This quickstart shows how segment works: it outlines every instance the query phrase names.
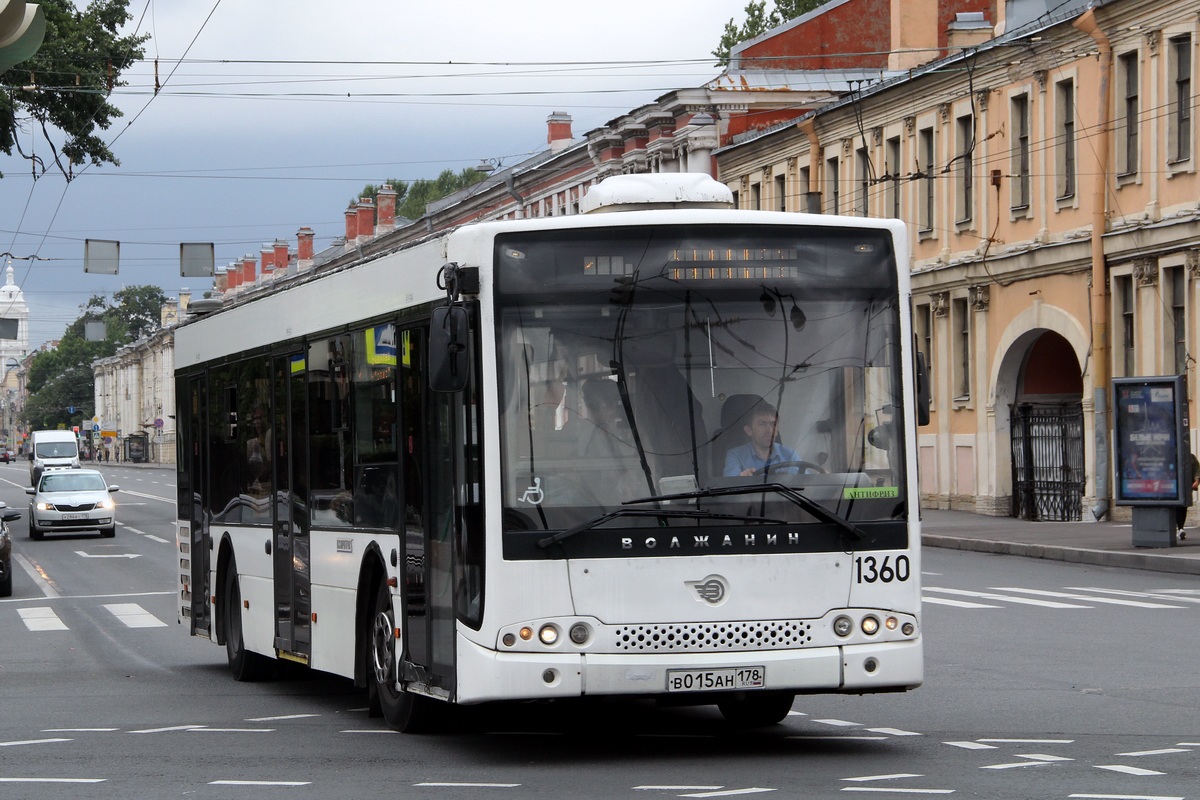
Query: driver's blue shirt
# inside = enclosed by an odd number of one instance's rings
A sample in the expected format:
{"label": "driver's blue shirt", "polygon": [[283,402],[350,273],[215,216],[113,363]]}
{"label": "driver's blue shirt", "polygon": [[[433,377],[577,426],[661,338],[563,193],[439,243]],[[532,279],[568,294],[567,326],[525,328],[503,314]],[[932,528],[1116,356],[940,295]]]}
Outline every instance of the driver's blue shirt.
{"label": "driver's blue shirt", "polygon": [[[770,465],[802,460],[800,456],[793,450],[777,442],[773,443],[770,456],[766,459],[759,457],[754,448],[752,443],[748,442],[740,446],[730,449],[727,454],[724,470],[724,476],[739,476],[745,469],[754,468],[757,474],[761,474],[762,470]],[[798,467],[790,466],[778,471],[785,474],[795,474],[800,471]]]}

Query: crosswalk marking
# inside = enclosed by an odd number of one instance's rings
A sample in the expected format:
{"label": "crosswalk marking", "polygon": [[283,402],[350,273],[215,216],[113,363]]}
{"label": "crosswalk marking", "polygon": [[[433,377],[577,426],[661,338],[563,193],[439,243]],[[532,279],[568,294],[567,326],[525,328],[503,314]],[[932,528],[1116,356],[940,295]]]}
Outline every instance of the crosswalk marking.
{"label": "crosswalk marking", "polygon": [[1053,597],[1099,603],[1144,608],[1175,609],[1182,609],[1184,606],[1108,597],[1100,597],[1063,592],[1059,592],[1011,587],[990,587],[996,591],[1017,592],[1042,596]]}
{"label": "crosswalk marking", "polygon": [[1171,590],[1164,590],[1160,592],[1139,592],[1092,587],[1063,587],[1070,590],[1122,596],[1146,598],[1196,604],[1200,604],[1200,598],[1170,594]]}
{"label": "crosswalk marking", "polygon": [[128,627],[133,628],[158,627],[166,627],[166,623],[160,620],[135,603],[127,603],[123,604],[105,604],[104,607],[109,611],[120,621]]}
{"label": "crosswalk marking", "polygon": [[975,603],[967,601],[955,600],[947,598],[943,598],[922,596],[922,601],[926,603],[945,605],[962,608],[968,608],[983,609],[988,608],[992,609],[1003,608],[1000,606],[987,604]]}
{"label": "crosswalk marking", "polygon": [[1059,609],[1085,609],[1091,607],[1087,606],[1047,600],[1039,600],[1031,598],[1018,597],[990,592],[983,592],[937,587],[925,587],[924,591],[971,597],[990,600],[1001,601]]}
{"label": "crosswalk marking", "polygon": [[[167,627],[167,623],[162,621],[136,603],[116,603],[112,604],[104,604],[104,608],[110,612],[116,619],[129,628]],[[27,629],[34,632],[55,631],[66,631],[70,629],[51,607],[37,606],[18,609],[18,613]]]}
{"label": "crosswalk marking", "polygon": [[50,607],[30,607],[17,610],[27,628],[31,631],[69,630],[68,628]]}

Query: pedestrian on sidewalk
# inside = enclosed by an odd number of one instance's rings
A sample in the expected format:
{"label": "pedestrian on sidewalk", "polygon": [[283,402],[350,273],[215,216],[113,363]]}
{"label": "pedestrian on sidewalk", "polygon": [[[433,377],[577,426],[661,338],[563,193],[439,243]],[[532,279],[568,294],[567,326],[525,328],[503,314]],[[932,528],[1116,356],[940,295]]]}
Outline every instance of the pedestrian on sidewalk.
{"label": "pedestrian on sidewalk", "polygon": [[[1195,492],[1200,486],[1200,462],[1194,454],[1189,454],[1189,474],[1190,491]],[[1186,540],[1186,535],[1185,527],[1188,508],[1186,505],[1182,505],[1177,508],[1176,515],[1179,540]]]}

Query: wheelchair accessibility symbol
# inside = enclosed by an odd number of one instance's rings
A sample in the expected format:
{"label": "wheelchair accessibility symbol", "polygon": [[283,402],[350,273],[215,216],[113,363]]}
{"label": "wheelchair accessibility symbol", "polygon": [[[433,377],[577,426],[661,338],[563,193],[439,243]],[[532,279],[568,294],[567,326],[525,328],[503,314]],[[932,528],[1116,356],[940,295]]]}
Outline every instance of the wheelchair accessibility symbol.
{"label": "wheelchair accessibility symbol", "polygon": [[540,505],[544,499],[544,492],[541,486],[541,477],[534,477],[532,485],[527,487],[518,502],[523,502],[535,505]]}

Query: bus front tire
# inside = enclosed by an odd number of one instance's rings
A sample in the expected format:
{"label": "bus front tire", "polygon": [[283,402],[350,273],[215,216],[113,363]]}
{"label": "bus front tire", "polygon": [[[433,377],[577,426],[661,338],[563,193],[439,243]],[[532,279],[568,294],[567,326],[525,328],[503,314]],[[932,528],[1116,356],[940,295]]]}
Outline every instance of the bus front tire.
{"label": "bus front tire", "polygon": [[407,733],[422,733],[433,729],[433,702],[428,698],[408,692],[397,686],[396,674],[397,654],[396,620],[390,593],[386,584],[380,582],[373,605],[368,636],[368,710],[370,716],[383,718],[392,729]]}
{"label": "bus front tire", "polygon": [[756,727],[776,724],[782,721],[791,709],[794,699],[794,694],[790,692],[768,692],[747,692],[734,695],[718,702],[718,708],[728,722],[739,727]]}
{"label": "bus front tire", "polygon": [[231,559],[226,570],[224,598],[224,629],[228,663],[231,672],[236,680],[244,682],[261,680],[269,674],[272,663],[263,656],[246,650],[244,642],[241,612],[242,602],[235,561]]}

